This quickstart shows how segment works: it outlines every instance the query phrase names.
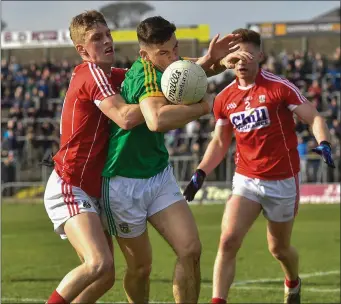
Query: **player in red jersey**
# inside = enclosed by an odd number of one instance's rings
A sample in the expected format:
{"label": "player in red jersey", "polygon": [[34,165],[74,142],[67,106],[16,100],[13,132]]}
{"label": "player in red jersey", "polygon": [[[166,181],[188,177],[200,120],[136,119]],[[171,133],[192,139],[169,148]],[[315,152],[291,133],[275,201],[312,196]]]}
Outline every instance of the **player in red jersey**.
{"label": "player in red jersey", "polygon": [[112,287],[114,280],[113,246],[111,237],[104,232],[99,213],[99,199],[101,195],[101,174],[106,157],[109,134],[109,118],[124,129],[129,129],[143,122],[143,117],[138,105],[128,105],[119,94],[119,89],[125,75],[125,70],[112,68],[114,57],[114,48],[111,33],[102,14],[96,11],[89,11],[73,17],[70,27],[70,34],[76,49],[84,61],[74,69],[68,90],[64,102],[60,127],[60,148],[54,157],[55,166],[47,184],[44,196],[45,207],[57,233],[63,238],[67,238],[78,253],[83,263],[68,273],[50,297],[47,303],[94,303],[108,290]]}
{"label": "player in red jersey", "polygon": [[214,107],[216,125],[214,135],[203,158],[184,193],[187,200],[191,201],[202,185],[206,176],[222,161],[229,147],[233,131],[235,135],[237,148],[235,156],[236,170],[233,180],[233,189],[231,198],[227,202],[222,222],[222,230],[218,252],[214,266],[212,303],[226,303],[226,299],[235,274],[236,256],[246,234],[262,210],[268,221],[267,232],[268,246],[271,253],[280,263],[285,275],[285,303],[295,304],[300,303],[300,293],[301,283],[298,271],[298,253],[290,244],[294,218],[297,212],[299,199],[299,160],[293,115],[295,114],[309,124],[319,145],[314,151],[321,155],[326,163],[331,167],[335,167],[331,155],[331,148],[329,142],[329,132],[324,120],[294,85],[287,80],[259,68],[263,55],[261,49],[261,39],[259,34],[251,30],[239,29],[232,33],[239,33],[242,37],[239,50],[225,57],[226,64],[234,69],[237,78],[216,96]]}

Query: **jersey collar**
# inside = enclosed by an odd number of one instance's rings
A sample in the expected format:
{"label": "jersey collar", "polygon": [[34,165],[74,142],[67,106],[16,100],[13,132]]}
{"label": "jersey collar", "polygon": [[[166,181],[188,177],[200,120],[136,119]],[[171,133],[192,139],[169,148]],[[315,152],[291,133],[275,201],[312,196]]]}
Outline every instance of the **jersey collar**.
{"label": "jersey collar", "polygon": [[261,70],[260,68],[258,72],[254,83],[249,85],[246,87],[240,86],[239,84],[239,80],[237,76],[236,79],[236,87],[241,90],[244,90],[245,91],[250,89],[256,85],[257,84],[259,84],[262,78],[261,72],[262,68]]}

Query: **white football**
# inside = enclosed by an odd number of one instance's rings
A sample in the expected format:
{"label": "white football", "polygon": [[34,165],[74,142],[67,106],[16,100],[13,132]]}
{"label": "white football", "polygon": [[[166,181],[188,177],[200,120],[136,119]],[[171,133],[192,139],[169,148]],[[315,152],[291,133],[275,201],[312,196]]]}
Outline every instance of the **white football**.
{"label": "white football", "polygon": [[199,102],[204,96],[206,92],[208,84],[207,77],[205,72],[202,67],[195,63],[190,61],[184,60],[180,60],[170,64],[164,72],[161,79],[161,85],[162,91],[165,96],[171,103],[176,104],[191,104]]}

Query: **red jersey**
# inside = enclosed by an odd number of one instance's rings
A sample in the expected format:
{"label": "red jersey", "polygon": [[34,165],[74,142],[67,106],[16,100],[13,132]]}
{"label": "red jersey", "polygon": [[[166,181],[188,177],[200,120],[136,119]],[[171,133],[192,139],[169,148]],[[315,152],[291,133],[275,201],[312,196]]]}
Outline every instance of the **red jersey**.
{"label": "red jersey", "polygon": [[249,177],[267,180],[279,180],[292,177],[299,172],[299,155],[297,149],[297,137],[295,131],[295,124],[292,111],[298,106],[306,102],[306,98],[300,93],[299,89],[287,80],[266,71],[260,70],[253,85],[246,87],[240,87],[237,78],[221,92],[216,97],[213,109],[217,125],[233,124],[236,140],[236,152],[235,156],[236,172]]}
{"label": "red jersey", "polygon": [[108,141],[109,137],[109,120],[101,111],[98,106],[101,101],[106,98],[120,92],[120,87],[125,75],[126,70],[122,69],[112,68],[111,75],[106,75],[101,68],[93,63],[87,62],[83,62],[74,69],[68,90],[64,101],[60,125],[60,148],[54,157],[56,172],[65,182],[82,189],[90,196],[101,197],[101,174],[107,154]]}

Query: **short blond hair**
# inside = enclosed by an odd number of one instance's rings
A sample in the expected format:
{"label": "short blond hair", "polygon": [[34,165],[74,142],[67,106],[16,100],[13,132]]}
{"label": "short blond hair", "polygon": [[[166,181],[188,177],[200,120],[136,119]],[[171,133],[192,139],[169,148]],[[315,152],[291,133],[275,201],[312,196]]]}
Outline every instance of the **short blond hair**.
{"label": "short blond hair", "polygon": [[107,26],[107,24],[103,14],[95,10],[89,10],[91,11],[86,11],[72,18],[69,29],[70,33],[70,36],[74,44],[75,45],[79,43],[84,43],[85,35],[86,32],[92,28],[98,23],[102,24],[106,26]]}

